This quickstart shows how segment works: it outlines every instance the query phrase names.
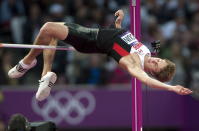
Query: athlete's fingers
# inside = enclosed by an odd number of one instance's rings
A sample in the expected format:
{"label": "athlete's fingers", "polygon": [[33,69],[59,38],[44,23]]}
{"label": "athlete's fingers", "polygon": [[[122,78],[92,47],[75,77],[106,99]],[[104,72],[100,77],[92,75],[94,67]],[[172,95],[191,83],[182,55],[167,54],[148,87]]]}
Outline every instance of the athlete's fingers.
{"label": "athlete's fingers", "polygon": [[115,16],[119,16],[123,17],[124,15],[124,14],[123,10],[118,10],[115,14]]}
{"label": "athlete's fingers", "polygon": [[175,88],[174,88],[176,93],[180,95],[188,95],[193,93],[193,91],[187,88],[184,88],[184,87],[180,85],[176,85]]}
{"label": "athlete's fingers", "polygon": [[187,95],[192,93],[192,91],[186,88],[182,88],[180,91],[180,94],[183,95]]}
{"label": "athlete's fingers", "polygon": [[115,16],[118,16],[119,14],[118,10],[116,13],[115,11]]}
{"label": "athlete's fingers", "polygon": [[117,23],[121,23],[123,19],[123,14],[122,16],[119,12],[118,14],[118,17],[117,17],[115,22]]}

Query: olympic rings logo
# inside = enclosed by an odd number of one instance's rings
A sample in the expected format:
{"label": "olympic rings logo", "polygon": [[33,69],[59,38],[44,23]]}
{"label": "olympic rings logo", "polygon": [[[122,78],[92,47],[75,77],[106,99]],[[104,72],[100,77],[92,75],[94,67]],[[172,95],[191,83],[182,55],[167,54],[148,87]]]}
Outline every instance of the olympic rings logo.
{"label": "olympic rings logo", "polygon": [[47,98],[48,99],[43,102],[38,102],[33,96],[32,103],[32,107],[35,112],[36,113],[41,116],[42,116],[44,120],[56,122],[54,123],[59,124],[65,120],[68,124],[75,125],[76,125],[82,122],[85,118],[85,117],[93,112],[96,106],[96,102],[95,98],[90,92],[86,91],[82,91],[78,92],[74,95],[73,95],[69,92],[63,91],[59,91],[61,92],[57,92],[53,97],[52,95]]}

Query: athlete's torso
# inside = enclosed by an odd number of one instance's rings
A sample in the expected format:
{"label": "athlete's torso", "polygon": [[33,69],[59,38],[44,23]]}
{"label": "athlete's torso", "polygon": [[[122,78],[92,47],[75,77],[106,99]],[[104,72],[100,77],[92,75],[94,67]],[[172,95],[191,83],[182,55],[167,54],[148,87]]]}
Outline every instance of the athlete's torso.
{"label": "athlete's torso", "polygon": [[69,33],[67,38],[66,38],[65,42],[71,45],[77,50],[83,53],[105,53],[110,56],[113,57],[118,63],[121,58],[122,57],[131,53],[135,53],[138,54],[141,62],[141,66],[143,67],[144,63],[144,59],[145,55],[150,55],[150,53],[149,49],[137,40],[130,32],[125,30],[126,29],[108,28],[98,28],[100,29],[94,28],[89,28],[81,26],[76,24],[70,23],[65,23],[65,24],[69,29]]}
{"label": "athlete's torso", "polygon": [[84,53],[103,53],[108,54],[108,53],[111,49],[113,45],[114,39],[116,37],[123,32],[126,32],[122,29],[110,28],[90,28],[82,26],[77,24],[71,23],[65,23],[66,27],[67,25],[69,29],[69,32],[67,37],[64,41],[69,44],[73,46],[77,51]]}
{"label": "athlete's torso", "polygon": [[112,48],[114,41],[119,35],[125,32],[125,30],[124,29],[110,28],[100,28],[99,31],[97,39],[98,42],[97,43],[99,48],[100,48],[106,51],[107,52]]}
{"label": "athlete's torso", "polygon": [[69,31],[67,38],[63,41],[66,42],[68,44],[72,45],[76,50],[82,53],[105,53],[105,52],[97,47],[97,40],[99,29],[95,28],[88,28],[77,24],[71,23],[66,23],[64,24],[68,27]]}

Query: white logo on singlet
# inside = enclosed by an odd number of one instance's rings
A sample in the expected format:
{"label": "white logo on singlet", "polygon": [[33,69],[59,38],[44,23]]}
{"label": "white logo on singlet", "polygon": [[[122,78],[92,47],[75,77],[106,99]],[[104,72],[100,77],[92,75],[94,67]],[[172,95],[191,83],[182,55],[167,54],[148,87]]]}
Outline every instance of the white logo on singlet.
{"label": "white logo on singlet", "polygon": [[129,32],[127,33],[120,38],[125,41],[127,44],[132,45],[137,43],[138,42],[136,38]]}

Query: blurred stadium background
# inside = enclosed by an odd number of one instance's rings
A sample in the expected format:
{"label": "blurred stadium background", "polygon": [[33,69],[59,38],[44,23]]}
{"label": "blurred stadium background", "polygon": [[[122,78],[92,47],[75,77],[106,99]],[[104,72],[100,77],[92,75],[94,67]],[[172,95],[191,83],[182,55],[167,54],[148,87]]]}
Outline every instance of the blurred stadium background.
{"label": "blurred stadium background", "polygon": [[[113,60],[99,54],[89,55],[82,54],[75,52],[65,52],[61,51],[56,53],[55,61],[53,67],[53,71],[57,73],[58,77],[54,94],[60,91],[69,91],[69,93],[74,95],[83,90],[88,91],[95,100],[95,109],[79,123],[75,125],[63,120],[58,124],[61,130],[116,130],[120,131],[131,130],[131,78],[127,73],[122,71]],[[160,56],[164,58],[168,58],[175,62],[177,66],[176,76],[169,84],[181,84],[188,88],[198,90],[199,80],[199,8],[199,0],[141,0],[141,19],[142,23],[141,36],[142,42],[150,48],[150,42],[157,40],[161,40],[161,47]],[[90,27],[109,26],[114,23],[115,18],[113,14],[117,9],[123,9],[125,13],[125,17],[123,23],[123,28],[130,29],[129,0],[0,0],[0,42],[9,43],[32,43],[40,28],[47,21],[64,21],[77,23],[86,26]],[[167,92],[143,88],[143,119],[144,130],[163,131],[177,131],[181,130],[186,131],[198,131],[197,111],[199,108],[197,95],[183,97]],[[30,121],[44,120],[41,114],[32,113],[31,105],[24,104],[30,104],[38,85],[42,68],[42,56],[38,57],[39,62],[37,66],[25,75],[25,77],[18,79],[9,79],[7,75],[8,70],[20,60],[29,51],[20,49],[1,49],[0,54],[0,90],[2,90],[2,95],[0,95],[0,131],[3,131],[8,119],[12,113],[23,113],[28,117]]]}

